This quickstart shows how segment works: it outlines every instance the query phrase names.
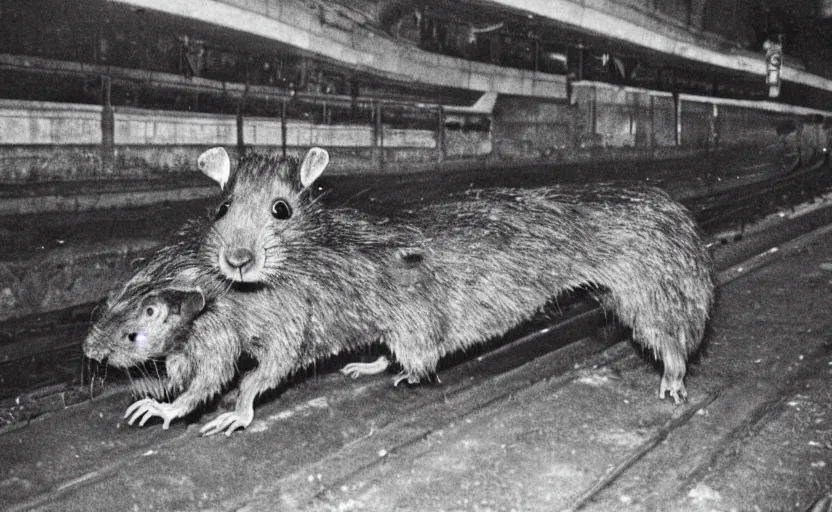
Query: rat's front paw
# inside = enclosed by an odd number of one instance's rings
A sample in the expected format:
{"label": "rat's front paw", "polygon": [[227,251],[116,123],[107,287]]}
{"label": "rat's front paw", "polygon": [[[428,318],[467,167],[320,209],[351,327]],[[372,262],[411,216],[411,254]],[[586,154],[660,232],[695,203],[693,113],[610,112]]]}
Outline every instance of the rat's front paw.
{"label": "rat's front paw", "polygon": [[147,420],[153,417],[160,417],[163,421],[162,429],[168,429],[171,421],[185,413],[170,403],[160,403],[151,398],[144,398],[130,405],[125,413],[124,418],[129,418],[128,424],[132,425],[137,419],[141,418],[137,426],[143,426]]}
{"label": "rat's front paw", "polygon": [[230,436],[233,431],[239,428],[246,428],[252,422],[254,415],[254,409],[242,412],[236,411],[223,413],[213,420],[205,425],[200,430],[201,434],[208,436],[225,431],[226,436]]}

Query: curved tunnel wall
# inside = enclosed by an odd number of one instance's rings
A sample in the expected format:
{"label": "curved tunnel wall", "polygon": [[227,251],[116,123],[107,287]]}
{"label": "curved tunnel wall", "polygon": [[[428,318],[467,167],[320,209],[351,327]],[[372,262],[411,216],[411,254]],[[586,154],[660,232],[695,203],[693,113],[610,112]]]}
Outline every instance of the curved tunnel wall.
{"label": "curved tunnel wall", "polygon": [[[197,156],[208,147],[222,145],[233,149],[238,143],[236,116],[125,108],[114,108],[115,165],[107,171],[102,167],[101,157],[103,108],[79,104],[0,100],[0,183],[19,183],[87,179],[106,179],[180,175],[194,173]],[[299,152],[313,146],[326,147],[333,155],[330,171],[334,173],[379,171],[381,167],[393,171],[398,162],[422,163],[437,161],[440,141],[438,130],[396,128],[382,125],[377,133],[374,126],[349,124],[321,124],[289,119],[286,124],[286,145],[289,152]],[[243,122],[242,140],[246,146],[263,151],[279,150],[284,142],[280,118],[246,117]],[[450,129],[444,142],[448,157],[482,157],[491,151],[489,132]],[[377,151],[384,151],[383,158],[373,157]]]}

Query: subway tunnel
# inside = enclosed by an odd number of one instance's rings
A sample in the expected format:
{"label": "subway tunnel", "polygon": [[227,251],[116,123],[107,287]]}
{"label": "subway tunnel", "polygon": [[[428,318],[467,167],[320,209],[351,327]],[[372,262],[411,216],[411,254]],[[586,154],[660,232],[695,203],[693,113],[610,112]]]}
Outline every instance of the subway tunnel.
{"label": "subway tunnel", "polygon": [[[541,510],[791,510],[832,511],[832,345],[828,312],[832,303],[832,166],[832,1],[483,0],[76,0],[0,1],[0,428],[0,510]],[[663,396],[669,362],[615,306],[635,301],[653,275],[659,290],[699,286],[685,268],[698,252],[713,260],[713,301],[702,340],[687,357],[682,401]],[[233,266],[210,278],[216,289],[181,287],[185,276],[161,269],[163,285],[142,284],[138,311],[169,330],[158,353],[123,365],[101,326],[161,255],[165,267],[195,253],[207,273]],[[271,282],[248,282],[249,250],[213,254],[206,239],[225,247],[241,231],[271,240],[292,235],[273,221],[299,218],[300,229],[271,265],[304,268],[292,286],[267,264]],[[427,354],[419,327],[435,328],[440,346],[455,334],[477,342]],[[271,366],[282,368],[254,396],[254,416],[239,415],[250,382]],[[500,312],[511,298],[526,309],[507,326],[476,312]],[[527,300],[544,278],[566,283],[540,303]],[[177,399],[205,386],[195,406],[172,414]],[[698,247],[687,249],[683,223],[671,210],[691,219]],[[613,264],[584,279],[579,262],[597,260]],[[660,227],[645,238],[629,237],[643,225],[641,214]],[[117,328],[137,351],[147,333]],[[253,162],[265,162],[254,187],[243,180]],[[471,258],[441,279],[435,276],[454,258]],[[405,354],[431,370],[416,379]],[[556,233],[554,241],[522,237],[518,233]],[[681,334],[686,317],[670,315],[668,322]],[[253,203],[262,216],[235,213]],[[389,313],[393,320],[381,327],[373,318]],[[335,258],[314,260],[322,247]]]}

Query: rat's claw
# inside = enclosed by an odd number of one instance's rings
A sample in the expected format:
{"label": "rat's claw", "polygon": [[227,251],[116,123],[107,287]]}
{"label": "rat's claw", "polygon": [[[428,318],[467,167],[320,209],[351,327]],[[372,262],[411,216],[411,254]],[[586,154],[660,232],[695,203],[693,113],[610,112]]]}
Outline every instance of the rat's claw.
{"label": "rat's claw", "polygon": [[681,379],[673,379],[665,375],[662,379],[660,387],[659,398],[663,400],[666,392],[674,400],[675,405],[681,405],[687,401],[687,394],[686,389]]}
{"label": "rat's claw", "polygon": [[160,403],[151,398],[145,398],[131,404],[125,413],[124,418],[129,418],[128,424],[132,425],[138,418],[139,421],[138,426],[143,426],[151,417],[160,417],[163,421],[162,429],[168,429],[171,421],[181,415],[181,411],[171,404],[165,403]]}
{"label": "rat's claw", "polygon": [[125,413],[124,418],[128,418],[132,413],[136,409],[146,403],[154,401],[153,399],[149,398],[145,398],[135,402],[128,407]]}
{"label": "rat's claw", "polygon": [[245,428],[253,421],[253,410],[242,412],[236,411],[223,413],[213,420],[205,425],[200,429],[200,433],[206,436],[210,436],[220,432],[225,431],[226,436],[230,436],[236,429]]}
{"label": "rat's claw", "polygon": [[389,367],[390,363],[386,356],[380,356],[377,360],[371,363],[350,363],[343,367],[340,371],[343,374],[355,379],[364,375],[372,375],[380,373],[384,371]]}
{"label": "rat's claw", "polygon": [[411,375],[406,371],[401,371],[393,380],[393,386],[396,387],[403,381],[407,381],[408,384],[414,385],[419,383],[420,379],[418,376]]}

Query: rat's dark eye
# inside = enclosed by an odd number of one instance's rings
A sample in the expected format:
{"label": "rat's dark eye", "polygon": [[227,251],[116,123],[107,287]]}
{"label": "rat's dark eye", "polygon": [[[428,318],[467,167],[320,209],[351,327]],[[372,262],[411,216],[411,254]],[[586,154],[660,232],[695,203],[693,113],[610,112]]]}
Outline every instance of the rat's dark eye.
{"label": "rat's dark eye", "polygon": [[273,202],[271,210],[272,214],[276,219],[283,220],[290,218],[292,215],[292,209],[286,201],[281,199],[278,199]]}
{"label": "rat's dark eye", "polygon": [[146,315],[149,316],[153,316],[155,312],[155,309],[152,307],[147,307],[145,311]]}
{"label": "rat's dark eye", "polygon": [[139,331],[137,332],[133,332],[128,334],[128,338],[130,342],[135,344],[144,345],[147,341],[147,334],[143,331]]}
{"label": "rat's dark eye", "polygon": [[223,217],[227,213],[230,206],[230,201],[226,201],[221,204],[218,207],[215,213],[215,220],[217,220]]}

